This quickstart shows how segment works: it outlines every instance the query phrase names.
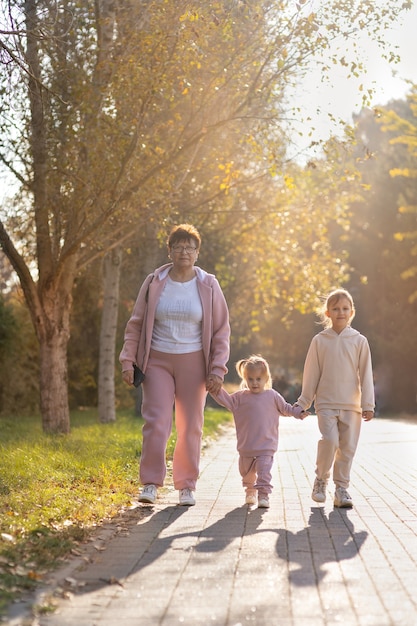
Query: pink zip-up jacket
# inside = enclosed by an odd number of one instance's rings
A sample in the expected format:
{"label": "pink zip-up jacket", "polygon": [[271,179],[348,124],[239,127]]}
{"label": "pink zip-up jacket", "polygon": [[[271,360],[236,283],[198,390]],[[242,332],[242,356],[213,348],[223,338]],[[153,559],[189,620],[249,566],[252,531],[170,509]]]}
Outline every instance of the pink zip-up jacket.
{"label": "pink zip-up jacket", "polygon": [[[202,345],[206,366],[206,375],[213,374],[219,376],[223,381],[224,375],[228,372],[226,365],[229,358],[230,334],[229,314],[225,297],[215,276],[206,272],[199,267],[195,266],[197,285],[203,309],[202,330]],[[126,326],[124,337],[124,344],[118,360],[122,363],[122,371],[132,370],[134,362],[145,372],[148,362],[156,310],[158,302],[165,285],[172,264],[165,264],[147,276],[141,287],[131,316]]]}

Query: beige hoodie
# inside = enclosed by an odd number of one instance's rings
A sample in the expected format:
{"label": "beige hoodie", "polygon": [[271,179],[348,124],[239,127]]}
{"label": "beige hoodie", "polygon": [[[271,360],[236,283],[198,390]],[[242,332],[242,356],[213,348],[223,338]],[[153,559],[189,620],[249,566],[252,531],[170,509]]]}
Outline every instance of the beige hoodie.
{"label": "beige hoodie", "polygon": [[302,392],[296,404],[307,410],[314,401],[316,411],[327,409],[344,409],[358,412],[367,411],[373,411],[375,406],[373,376],[370,348],[367,339],[356,330],[348,326],[339,334],[330,328],[318,333],[312,340],[306,357],[303,376]]}

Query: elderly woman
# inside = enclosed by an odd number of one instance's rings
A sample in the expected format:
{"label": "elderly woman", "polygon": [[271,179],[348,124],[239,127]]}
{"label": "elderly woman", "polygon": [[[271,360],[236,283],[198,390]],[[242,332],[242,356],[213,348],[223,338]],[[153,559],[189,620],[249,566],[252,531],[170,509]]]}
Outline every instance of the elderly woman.
{"label": "elderly woman", "polygon": [[230,334],[228,307],[217,279],[195,265],[200,250],[201,238],[196,228],[188,224],[182,224],[173,228],[167,242],[170,262],[157,269],[145,279],[141,287],[130,319],[127,324],[120,359],[124,381],[131,386],[134,380],[134,363],[144,372],[142,414],[144,421],[142,451],[140,465],[140,480],[143,486],[139,498],[139,502],[154,503],[157,497],[157,488],[163,485],[166,474],[166,446],[172,430],[174,405],[177,436],[173,459],[173,479],[175,488],[179,491],[179,505],[191,506],[195,504],[194,493],[198,476],[205,402],[207,391],[215,394],[219,392],[227,368]]}

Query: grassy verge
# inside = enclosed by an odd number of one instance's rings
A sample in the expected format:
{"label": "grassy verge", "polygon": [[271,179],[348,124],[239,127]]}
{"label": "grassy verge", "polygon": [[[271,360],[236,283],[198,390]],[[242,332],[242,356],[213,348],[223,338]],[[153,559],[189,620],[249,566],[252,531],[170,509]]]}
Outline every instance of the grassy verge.
{"label": "grassy verge", "polygon": [[[92,530],[104,520],[110,518],[132,502],[138,491],[138,461],[141,449],[141,432],[142,420],[128,412],[120,413],[115,424],[100,424],[97,420],[97,411],[74,412],[71,417],[71,434],[67,436],[51,436],[42,432],[40,417],[0,418],[0,614],[14,597],[24,590],[34,588],[48,571],[90,534]],[[205,417],[204,438],[206,442],[215,437],[225,423],[231,421],[231,414],[223,410],[208,408]],[[175,432],[168,443],[167,458],[171,459],[175,438]]]}

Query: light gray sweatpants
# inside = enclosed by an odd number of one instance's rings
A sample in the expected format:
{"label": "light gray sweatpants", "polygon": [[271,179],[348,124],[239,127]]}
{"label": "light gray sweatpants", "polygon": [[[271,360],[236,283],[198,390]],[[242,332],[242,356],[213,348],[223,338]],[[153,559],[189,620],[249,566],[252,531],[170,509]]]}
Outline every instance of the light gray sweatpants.
{"label": "light gray sweatpants", "polygon": [[317,449],[316,472],[317,478],[325,480],[329,479],[332,466],[333,466],[333,479],[336,487],[349,488],[351,466],[358,444],[362,422],[362,413],[340,409],[332,410],[326,410],[317,411],[318,424],[321,435]]}

